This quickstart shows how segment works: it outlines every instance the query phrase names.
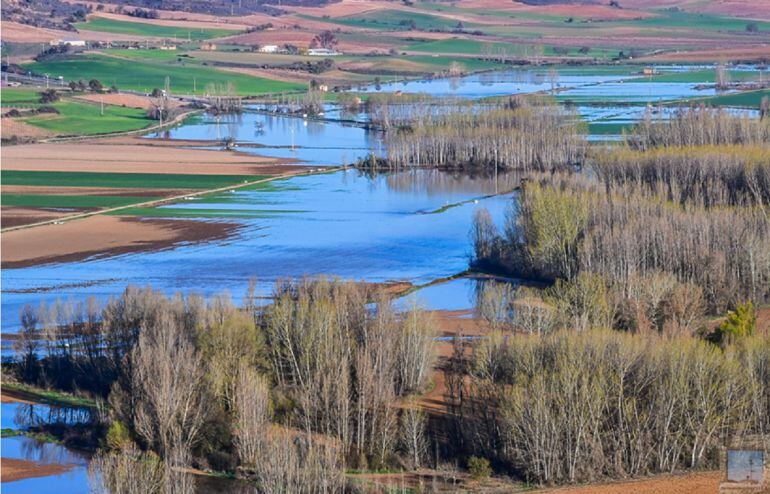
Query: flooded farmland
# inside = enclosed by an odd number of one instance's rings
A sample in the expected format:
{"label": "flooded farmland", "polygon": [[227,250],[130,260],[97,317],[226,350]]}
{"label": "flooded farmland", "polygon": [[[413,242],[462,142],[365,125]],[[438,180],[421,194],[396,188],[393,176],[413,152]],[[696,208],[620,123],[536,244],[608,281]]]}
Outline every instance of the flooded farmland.
{"label": "flooded farmland", "polygon": [[[142,221],[164,218],[235,223],[234,233],[223,239],[177,245],[168,249],[2,270],[2,325],[4,334],[2,356],[13,355],[13,335],[20,328],[19,313],[26,304],[53,303],[58,299],[83,300],[91,296],[102,302],[119,293],[128,285],[151,286],[167,293],[194,292],[208,296],[227,291],[240,303],[250,279],[256,279],[257,294],[265,304],[277,279],[323,275],[374,282],[405,281],[419,288],[396,302],[399,309],[415,303],[466,318],[471,313],[483,278],[452,278],[467,269],[471,248],[468,235],[475,210],[486,207],[497,226],[503,226],[505,214],[515,204],[520,174],[472,175],[435,170],[417,170],[372,175],[348,167],[172,202],[143,213]],[[386,84],[368,91],[426,92],[433,95],[471,98],[553,91],[560,100],[574,102],[578,114],[589,124],[590,140],[612,140],[659,102],[715,94],[714,88],[702,87],[706,82],[637,82],[638,75],[617,70],[595,75],[567,71],[554,82],[535,70],[472,75],[465,78]],[[312,119],[269,113],[259,106],[250,107],[242,116],[198,116],[162,134],[146,137],[217,142],[228,138],[238,143],[240,152],[297,161],[312,168],[347,164],[369,154],[384,155],[382,133],[362,125],[368,119],[364,113],[343,119],[338,107],[330,104],[324,118]],[[20,434],[2,438],[3,458],[56,467],[50,474],[3,483],[4,493],[54,493],[64,481],[72,492],[88,492],[87,454]],[[2,428],[16,432],[40,424],[85,422],[91,419],[88,410],[4,402],[2,409]],[[655,118],[667,118],[676,110],[664,106],[655,112]],[[203,488],[225,491],[238,488],[217,482]],[[754,117],[756,111],[734,110]]]}

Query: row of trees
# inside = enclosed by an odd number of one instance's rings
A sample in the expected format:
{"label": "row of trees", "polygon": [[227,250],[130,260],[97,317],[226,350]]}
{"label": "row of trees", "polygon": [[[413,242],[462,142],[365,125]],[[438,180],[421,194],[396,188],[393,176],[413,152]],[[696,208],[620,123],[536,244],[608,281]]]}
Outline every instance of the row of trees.
{"label": "row of trees", "polygon": [[[619,301],[632,295],[636,281],[660,275],[673,276],[676,282],[689,285],[694,298],[703,300],[707,309],[715,314],[748,299],[760,304],[770,298],[770,224],[767,214],[770,185],[769,141],[754,141],[760,121],[750,121],[718,111],[697,110],[680,114],[666,124],[641,123],[624,146],[596,154],[591,176],[565,173],[534,176],[524,184],[516,207],[511,210],[503,233],[498,232],[486,214],[478,215],[473,232],[477,266],[508,271],[518,275],[551,281],[575,279],[581,272],[598,274]],[[694,135],[709,136],[695,145],[684,145],[681,138],[690,127]],[[728,141],[712,129],[731,129]]]}
{"label": "row of trees", "polygon": [[94,481],[109,492],[192,492],[193,480],[186,472],[190,466],[232,472],[258,483],[263,492],[343,492],[345,467],[383,468],[395,465],[418,465],[425,460],[426,417],[410,405],[411,395],[425,389],[433,363],[433,321],[416,307],[403,314],[394,312],[389,298],[362,285],[321,279],[278,284],[273,305],[260,311],[249,301],[244,309],[237,309],[225,295],[207,301],[195,295],[168,297],[154,290],[131,287],[102,307],[91,300],[84,304],[62,303],[25,309],[19,342],[18,377],[27,382],[64,389],[91,391],[108,401],[106,448],[93,465]]}
{"label": "row of trees", "polygon": [[585,144],[576,115],[561,107],[541,101],[534,101],[517,97],[505,101],[480,107],[467,107],[459,111],[429,111],[412,114],[408,124],[386,133],[385,139],[389,166],[393,168],[423,167],[540,170],[563,169],[584,162]]}
{"label": "row of trees", "polygon": [[488,457],[500,468],[534,482],[549,484],[664,473],[689,468],[716,468],[719,464],[719,448],[727,443],[739,444],[742,438],[764,438],[766,449],[770,430],[770,349],[767,338],[749,338],[724,350],[689,336],[671,341],[598,330],[581,333],[562,331],[546,337],[494,334],[478,344],[471,354],[459,344],[445,374],[455,414],[450,431],[462,453]]}

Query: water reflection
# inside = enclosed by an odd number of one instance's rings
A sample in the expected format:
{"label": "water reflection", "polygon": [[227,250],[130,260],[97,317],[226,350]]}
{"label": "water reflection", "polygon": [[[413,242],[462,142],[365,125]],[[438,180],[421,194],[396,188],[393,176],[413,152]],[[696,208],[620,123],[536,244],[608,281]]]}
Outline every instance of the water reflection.
{"label": "water reflection", "polygon": [[[251,144],[255,147],[240,146],[238,150],[245,153],[278,158],[294,159],[313,165],[333,165],[348,164],[370,153],[382,152],[382,136],[380,132],[367,129],[360,125],[334,121],[307,119],[298,116],[276,115],[247,111],[237,115],[200,116],[189,120],[186,124],[166,131],[164,135],[171,139],[221,141],[225,139],[231,139],[239,143]],[[150,134],[148,138],[157,138],[159,134]]]}
{"label": "water reflection", "polygon": [[2,403],[1,408],[2,415],[1,420],[3,429],[22,430],[49,424],[65,424],[70,425],[80,423],[89,423],[92,418],[91,409],[80,407],[66,407],[41,404],[31,404],[18,402]]}

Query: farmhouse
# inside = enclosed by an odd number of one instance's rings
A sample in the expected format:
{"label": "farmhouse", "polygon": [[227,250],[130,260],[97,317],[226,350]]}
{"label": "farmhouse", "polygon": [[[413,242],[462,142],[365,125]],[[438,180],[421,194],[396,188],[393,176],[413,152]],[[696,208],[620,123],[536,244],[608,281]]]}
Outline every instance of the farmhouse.
{"label": "farmhouse", "polygon": [[279,51],[279,47],[276,45],[264,45],[260,47],[258,51],[262,53],[276,53]]}
{"label": "farmhouse", "polygon": [[324,48],[310,48],[307,53],[310,56],[338,56],[343,54],[332,49]]}
{"label": "farmhouse", "polygon": [[60,46],[81,47],[86,47],[86,41],[77,39],[60,39],[58,40],[52,40],[50,43],[51,46]]}

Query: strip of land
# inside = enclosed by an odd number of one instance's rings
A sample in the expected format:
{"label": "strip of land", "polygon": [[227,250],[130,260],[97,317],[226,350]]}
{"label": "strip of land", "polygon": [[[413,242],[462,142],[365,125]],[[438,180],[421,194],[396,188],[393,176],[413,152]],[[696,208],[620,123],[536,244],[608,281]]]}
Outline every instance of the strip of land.
{"label": "strip of land", "polygon": [[133,207],[153,207],[168,202],[307,172],[308,168],[281,158],[266,158],[236,151],[212,149],[220,144],[210,141],[172,141],[123,137],[59,143],[42,143],[2,147],[3,204],[0,219],[3,228],[1,262],[2,268],[19,268],[57,262],[74,262],[90,258],[166,249],[183,243],[208,241],[226,238],[237,230],[239,224],[229,221],[200,221],[187,219],[145,218],[120,214],[123,210]]}
{"label": "strip of land", "polygon": [[30,461],[7,458],[0,458],[0,478],[3,483],[16,481],[25,479],[42,477],[64,473],[72,469],[74,465],[52,464],[43,464]]}

